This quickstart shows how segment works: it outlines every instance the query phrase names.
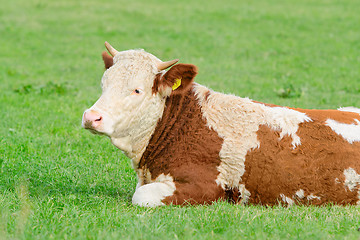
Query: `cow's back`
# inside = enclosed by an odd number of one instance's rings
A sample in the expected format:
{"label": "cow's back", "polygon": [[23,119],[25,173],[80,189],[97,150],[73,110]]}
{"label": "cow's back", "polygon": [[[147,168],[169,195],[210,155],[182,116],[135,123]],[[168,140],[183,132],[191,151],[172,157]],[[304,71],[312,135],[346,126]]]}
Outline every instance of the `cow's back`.
{"label": "cow's back", "polygon": [[313,110],[293,109],[272,105],[267,105],[230,95],[226,95],[210,91],[199,85],[195,88],[205,118],[209,126],[217,131],[224,141],[220,154],[222,162],[218,168],[219,174],[216,181],[226,189],[233,189],[232,199],[251,203],[276,204],[280,201],[289,204],[296,202],[315,204],[334,202],[340,204],[356,204],[360,199],[360,110],[355,108],[339,110]]}

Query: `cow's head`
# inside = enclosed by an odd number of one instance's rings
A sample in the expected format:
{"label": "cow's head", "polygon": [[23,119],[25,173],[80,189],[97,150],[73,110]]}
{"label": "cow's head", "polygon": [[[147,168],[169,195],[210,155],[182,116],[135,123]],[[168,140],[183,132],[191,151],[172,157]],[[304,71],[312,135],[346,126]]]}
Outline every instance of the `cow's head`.
{"label": "cow's head", "polygon": [[[143,50],[131,50],[119,52],[106,42],[105,45],[112,56],[103,53],[103,57],[106,69],[101,81],[102,89],[102,94],[95,104],[84,112],[82,122],[83,127],[90,130],[95,133],[103,134],[109,136],[115,145],[129,154],[137,152],[139,148],[145,148],[143,141],[149,138],[155,128],[157,122],[161,117],[164,109],[166,98],[173,94],[180,94],[186,91],[190,86],[197,72],[196,66],[188,64],[178,64],[174,65],[178,59],[167,62],[163,62],[153,55],[148,53]],[[173,65],[167,72],[164,70]]]}

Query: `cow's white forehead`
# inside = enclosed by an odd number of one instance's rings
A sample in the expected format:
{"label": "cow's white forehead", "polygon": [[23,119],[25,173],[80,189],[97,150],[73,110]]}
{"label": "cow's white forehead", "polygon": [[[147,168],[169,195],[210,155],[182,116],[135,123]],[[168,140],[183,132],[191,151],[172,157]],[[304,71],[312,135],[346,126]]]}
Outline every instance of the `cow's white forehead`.
{"label": "cow's white forehead", "polygon": [[145,69],[153,70],[155,74],[157,71],[157,64],[162,61],[153,55],[141,49],[139,50],[130,50],[119,52],[114,58],[114,65],[119,64],[132,64],[134,67],[139,66]]}
{"label": "cow's white forehead", "polygon": [[103,86],[105,87],[109,84],[127,84],[131,82],[136,85],[139,81],[146,85],[146,86],[151,88],[153,76],[158,73],[157,64],[162,61],[158,59],[158,58],[151,54],[141,49],[142,50],[130,50],[124,51],[117,53],[114,57],[114,62],[113,66],[106,71],[102,80],[103,82]]}

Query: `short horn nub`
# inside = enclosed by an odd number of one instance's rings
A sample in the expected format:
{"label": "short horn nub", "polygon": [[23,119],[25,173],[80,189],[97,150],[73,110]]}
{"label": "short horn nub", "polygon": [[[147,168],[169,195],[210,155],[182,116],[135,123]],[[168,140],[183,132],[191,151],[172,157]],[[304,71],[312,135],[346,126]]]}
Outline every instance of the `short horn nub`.
{"label": "short horn nub", "polygon": [[109,53],[114,57],[118,52],[116,49],[114,49],[106,40],[105,45],[105,46]]}
{"label": "short horn nub", "polygon": [[160,71],[164,70],[173,65],[179,61],[179,59],[175,59],[170,61],[164,62],[160,62],[157,66],[158,70]]}

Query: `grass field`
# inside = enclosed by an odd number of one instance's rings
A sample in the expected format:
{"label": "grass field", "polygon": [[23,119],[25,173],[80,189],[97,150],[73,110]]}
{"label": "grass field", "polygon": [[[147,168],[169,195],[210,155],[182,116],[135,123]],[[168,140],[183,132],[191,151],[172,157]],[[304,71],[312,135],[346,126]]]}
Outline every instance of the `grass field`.
{"label": "grass field", "polygon": [[285,207],[236,206],[221,202],[211,206],[179,207],[170,206],[153,209],[147,209],[131,206],[131,199],[136,183],[135,174],[128,159],[105,138],[93,135],[81,128],[82,112],[96,101],[100,93],[100,81],[103,71],[103,64],[100,56],[105,39],[119,50],[143,48],[164,60],[179,58],[181,62],[197,64],[200,72],[196,81],[218,91],[232,93],[264,102],[304,108],[335,108],[341,106],[360,106],[360,0],[316,0],[198,1],[122,1],[109,0],[103,3],[94,0],[78,1],[13,0],[2,1],[0,11],[0,109],[1,113],[0,136],[0,239],[246,239],[360,239],[360,208],[332,206],[320,207]]}

